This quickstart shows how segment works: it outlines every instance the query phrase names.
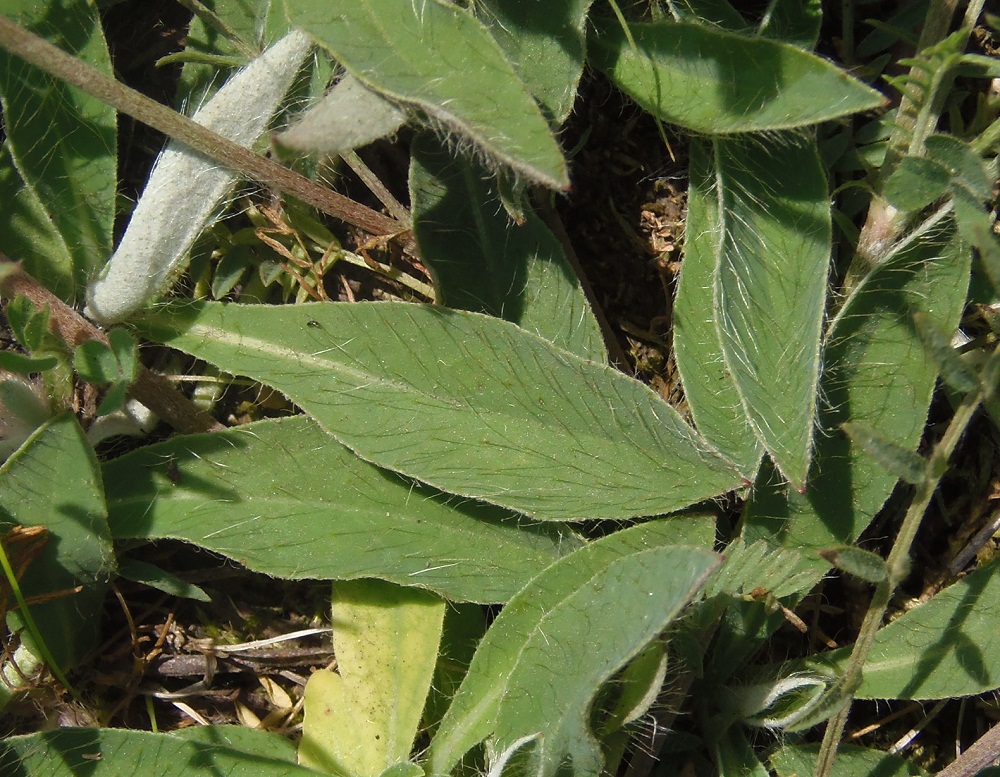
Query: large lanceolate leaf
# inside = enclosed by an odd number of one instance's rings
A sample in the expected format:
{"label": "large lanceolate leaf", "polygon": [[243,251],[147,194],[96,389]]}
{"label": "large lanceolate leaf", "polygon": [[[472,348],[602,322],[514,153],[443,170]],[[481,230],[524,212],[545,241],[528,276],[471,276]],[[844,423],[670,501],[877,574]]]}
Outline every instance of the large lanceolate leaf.
{"label": "large lanceolate leaf", "polygon": [[[71,255],[72,267],[48,267],[49,258],[39,255],[27,257],[38,278],[48,280],[65,299],[73,301],[92,272],[101,265],[110,252],[115,208],[117,157],[116,146],[117,128],[115,111],[97,99],[76,90],[0,50],[0,103],[3,109],[6,146],[24,184],[33,193],[27,196],[36,214],[40,209],[62,237]],[[0,0],[0,12],[72,53],[111,76],[111,64],[96,5],[82,0],[60,3],[31,0]],[[0,236],[0,246],[7,247],[9,242]]]}
{"label": "large lanceolate leaf", "polygon": [[193,774],[208,773],[230,777],[316,777],[316,772],[289,761],[286,740],[270,732],[226,726],[195,727],[196,736],[113,729],[83,728],[65,728],[26,736],[8,737],[0,745],[0,773],[29,777],[117,777],[135,772],[139,764],[144,772],[162,777],[188,777]]}
{"label": "large lanceolate leaf", "polygon": [[674,307],[674,343],[676,359],[687,401],[697,428],[703,435],[733,460],[748,479],[752,479],[761,459],[762,447],[747,417],[731,374],[726,366],[715,318],[715,283],[721,251],[727,245],[713,167],[714,157],[709,144],[695,139],[691,146],[688,203],[683,260]]}
{"label": "large lanceolate leaf", "polygon": [[[31,613],[54,660],[64,668],[74,665],[92,649],[97,638],[106,587],[114,572],[115,564],[96,457],[77,421],[73,417],[65,416],[44,424],[0,469],[0,536],[15,527],[46,527],[47,540],[41,553],[29,566],[20,584],[26,599],[61,592],[61,596],[31,606]],[[9,615],[15,629],[24,626],[20,612]],[[71,592],[77,586],[83,586],[78,593]],[[21,639],[31,640],[25,632]]]}
{"label": "large lanceolate leaf", "polygon": [[434,278],[437,302],[453,307],[490,314],[509,320],[565,349],[596,362],[606,362],[607,355],[599,327],[577,277],[557,239],[535,213],[526,211],[524,225],[514,225],[505,213],[496,188],[480,167],[455,157],[427,134],[413,142],[410,182],[414,235]]}
{"label": "large lanceolate leaf", "polygon": [[505,506],[542,519],[607,518],[666,513],[728,491],[743,481],[732,466],[681,420],[677,413],[648,388],[608,367],[576,357],[507,322],[487,316],[435,307],[400,303],[323,304],[279,307],[198,303],[167,307],[148,314],[141,327],[150,337],[207,360],[232,373],[249,376],[280,389],[361,457],[448,491]]}
{"label": "large lanceolate leaf", "polygon": [[[994,561],[939,593],[929,601],[908,611],[878,632],[864,668],[863,680],[855,696],[866,699],[937,699],[980,694],[1000,688],[1000,617],[996,605],[1000,592],[1000,562]],[[809,658],[808,668],[842,674],[850,655],[851,646]]]}
{"label": "large lanceolate leaf", "polygon": [[590,40],[590,60],[645,109],[664,120],[701,133],[726,134],[794,128],[877,107],[884,101],[881,95],[820,58],[788,44],[761,37],[750,38],[692,23],[662,22],[630,25],[635,49],[620,26],[614,21],[601,24]]}
{"label": "large lanceolate leaf", "polygon": [[458,134],[493,161],[510,166],[526,178],[552,188],[563,189],[569,185],[564,158],[542,112],[490,33],[469,11],[441,0],[285,0],[291,23],[307,31],[332,52],[350,73],[373,90],[423,113],[430,122]]}
{"label": "large lanceolate leaf", "polygon": [[719,560],[715,554],[699,548],[671,545],[675,536],[671,521],[656,521],[612,534],[553,564],[507,605],[487,632],[431,746],[430,772],[446,775],[470,748],[490,736],[498,753],[538,733],[529,773],[549,777],[571,762],[573,775],[599,775],[602,767],[601,751],[590,729],[589,710],[599,687],[664,629],[699,588]]}
{"label": "large lanceolate leaf", "polygon": [[801,491],[809,466],[820,369],[820,345],[831,243],[831,225],[826,178],[814,141],[786,135],[747,142],[720,138],[713,143],[713,169],[721,232],[717,235],[713,309],[724,361],[752,428],[782,473]]}
{"label": "large lanceolate leaf", "polygon": [[536,0],[481,0],[474,4],[475,11],[512,62],[524,82],[541,105],[555,126],[562,125],[572,109],[585,58],[585,23],[592,0],[546,0],[543,13]]}
{"label": "large lanceolate leaf", "polygon": [[[748,542],[765,536],[788,547],[821,549],[853,542],[868,525],[887,499],[898,478],[850,441],[839,427],[846,420],[858,422],[904,447],[915,450],[922,434],[938,368],[922,343],[913,324],[913,313],[922,312],[943,331],[954,331],[965,301],[970,271],[970,253],[953,235],[953,229],[946,227],[929,235],[915,236],[879,269],[870,274],[846,303],[832,323],[826,339],[825,366],[820,393],[823,398],[812,471],[804,494],[777,486],[767,472],[762,472],[744,515],[744,535]],[[818,556],[812,559],[818,569],[827,566]]]}
{"label": "large lanceolate leaf", "polygon": [[327,773],[359,777],[379,777],[386,769],[407,763],[419,726],[438,656],[446,602],[431,594],[379,581],[338,582],[333,589],[332,614],[337,671],[322,669],[311,674],[305,690],[305,716],[299,762]]}
{"label": "large lanceolate leaf", "polygon": [[257,571],[277,577],[325,579],[381,578],[403,585],[427,588],[455,600],[503,603],[560,555],[580,546],[571,532],[519,525],[504,511],[491,506],[455,502],[361,461],[306,416],[261,422],[225,432],[174,438],[112,460],[103,466],[111,528],[115,538],[182,539],[230,557]]}

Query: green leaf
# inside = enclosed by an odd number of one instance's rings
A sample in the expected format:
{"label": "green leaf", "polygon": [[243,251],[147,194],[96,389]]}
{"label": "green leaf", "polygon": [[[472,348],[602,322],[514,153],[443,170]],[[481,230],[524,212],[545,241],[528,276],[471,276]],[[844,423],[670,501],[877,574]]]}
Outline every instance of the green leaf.
{"label": "green leaf", "polygon": [[771,595],[778,599],[810,590],[819,579],[811,572],[795,571],[800,567],[798,551],[791,548],[775,548],[762,541],[747,545],[738,539],[726,546],[723,563],[706,584],[704,592],[707,598],[723,593],[732,596],[741,596],[749,594],[755,589],[763,588]]}
{"label": "green leaf", "polygon": [[485,172],[473,164],[456,158],[428,135],[418,136],[413,143],[410,182],[414,233],[422,256],[434,279],[437,301],[450,307],[485,313],[511,321],[567,350],[596,362],[608,361],[601,331],[574,271],[557,239],[535,213],[526,210],[522,226],[509,221],[502,208],[496,186],[488,181]]}
{"label": "green leaf", "polygon": [[234,374],[247,375],[277,388],[317,419],[324,428],[365,459],[423,481],[445,491],[498,504],[546,520],[622,517],[668,513],[730,490],[742,482],[733,467],[682,421],[677,413],[650,389],[609,367],[581,359],[505,321],[477,314],[406,303],[374,303],[277,306],[195,303],[152,310],[140,327],[149,337],[209,361]]}
{"label": "green leaf", "polygon": [[602,732],[612,733],[637,720],[645,714],[656,700],[661,690],[666,676],[668,661],[668,654],[664,642],[656,640],[652,642],[630,662],[616,682],[619,687],[614,706],[600,728]]}
{"label": "green leaf", "polygon": [[854,546],[843,546],[838,548],[829,549],[821,551],[820,555],[834,567],[863,581],[873,583],[880,583],[888,578],[888,569],[885,560],[878,555]]}
{"label": "green leaf", "polygon": [[42,311],[38,311],[35,306],[27,296],[19,294],[8,303],[4,311],[8,326],[16,341],[26,350],[30,352],[40,348],[42,344],[38,341],[38,325],[32,321],[40,320],[42,324],[42,331],[47,328],[50,312],[47,307]]}
{"label": "green leaf", "polygon": [[333,594],[334,643],[337,659],[337,673],[322,669],[312,674],[306,686],[304,733],[299,753],[300,763],[328,773],[360,777],[379,777],[385,770],[407,761],[416,736],[438,653],[446,602],[430,594],[380,581],[362,580],[335,584]]}
{"label": "green leaf", "polygon": [[486,25],[554,126],[562,126],[572,110],[585,59],[585,23],[592,0],[547,0],[542,13],[536,0],[479,0],[473,5],[478,17]]}
{"label": "green leaf", "polygon": [[[64,416],[44,424],[0,469],[0,534],[14,526],[44,526],[48,531],[48,540],[42,552],[29,567],[21,581],[21,587],[26,599],[83,585],[80,592],[31,606],[31,613],[55,661],[63,668],[75,666],[93,647],[97,638],[105,590],[116,568],[96,457],[74,417]],[[21,614],[15,611],[7,617],[14,630],[21,627]]]}
{"label": "green leaf", "polygon": [[[813,464],[806,490],[802,495],[779,484],[766,469],[761,473],[744,515],[744,539],[748,542],[761,538],[804,551],[853,544],[884,503],[898,480],[838,429],[847,420],[862,423],[902,447],[915,451],[922,435],[938,369],[914,330],[912,315],[922,309],[941,330],[950,331],[957,326],[969,284],[970,254],[955,237],[953,228],[909,239],[886,263],[867,277],[837,314],[826,337],[825,366],[820,394],[823,398]],[[816,556],[810,562],[816,568],[826,570],[826,563]],[[809,553],[803,553],[803,561],[810,563]]]}
{"label": "green leaf", "polygon": [[696,592],[719,558],[705,549],[671,545],[671,521],[656,521],[614,533],[564,558],[542,573],[505,607],[483,639],[467,675],[431,745],[430,772],[446,775],[469,748],[492,735],[494,749],[500,752],[523,737],[541,733],[544,743],[531,755],[539,777],[553,776],[560,765],[571,762],[574,774],[593,775],[601,773],[602,753],[588,726],[588,713],[597,690],[671,622]]}
{"label": "green leaf", "polygon": [[769,777],[769,773],[761,762],[751,746],[743,730],[735,726],[730,726],[715,743],[715,754],[719,769],[718,774],[722,777]]}
{"label": "green leaf", "polygon": [[124,382],[120,381],[112,384],[107,391],[98,406],[96,412],[98,417],[107,415],[123,407],[125,403],[128,389],[128,384]]}
{"label": "green leaf", "polygon": [[38,194],[24,182],[13,163],[7,143],[5,141],[0,149],[0,202],[4,203],[4,220],[7,228],[0,230],[0,251],[13,259],[22,261],[26,271],[63,300],[73,300],[76,293],[74,259],[65,238],[50,218]]}
{"label": "green leaf", "polygon": [[[721,431],[726,419],[734,414],[730,404],[735,392],[752,429],[784,475],[799,489],[804,486],[810,459],[820,367],[820,346],[831,241],[831,228],[826,179],[814,141],[785,135],[764,139],[715,139],[711,167],[712,191],[716,204],[699,195],[698,202],[706,205],[703,226],[714,229],[696,245],[696,251],[711,251],[714,260],[712,313],[724,364],[714,369],[709,387],[697,389],[702,416],[749,464],[753,450],[738,429]],[[679,359],[686,386],[699,380],[703,363],[717,357],[718,349],[699,320],[706,312],[693,309],[705,293],[696,287],[705,282],[705,256],[699,256],[701,266],[692,285],[695,299],[682,306],[677,326],[682,330],[691,320],[696,330]]]}
{"label": "green leaf", "polygon": [[888,472],[907,483],[918,484],[924,481],[927,476],[926,462],[918,453],[886,437],[863,423],[853,422],[844,422],[841,427],[855,445],[862,449]]}
{"label": "green leaf", "polygon": [[[631,24],[631,29],[637,48],[633,49],[624,32],[615,22],[600,23],[590,41],[590,61],[602,70],[639,105],[661,119],[700,133],[725,134],[785,129],[813,124],[879,106],[885,101],[881,95],[820,58],[785,43],[762,38],[750,38],[696,24],[669,22]],[[824,100],[816,100],[816,94],[824,94]]]}
{"label": "green leaf", "polygon": [[188,598],[196,601],[207,602],[211,601],[211,597],[199,587],[180,578],[152,564],[127,557],[119,561],[118,573],[120,577],[151,587],[177,597]]}
{"label": "green leaf", "polygon": [[118,364],[120,379],[127,383],[132,383],[135,379],[138,367],[138,345],[135,339],[127,330],[120,328],[113,328],[107,334],[110,346]]}
{"label": "green leaf", "polygon": [[996,294],[1000,296],[1000,239],[993,231],[990,225],[985,220],[973,222],[970,229],[973,237],[973,244],[978,250],[980,262]]}
{"label": "green leaf", "polygon": [[161,734],[129,730],[86,728],[64,728],[32,735],[9,737],[0,742],[0,772],[28,777],[76,777],[84,773],[89,777],[120,777],[125,771],[132,772],[137,764],[159,777],[184,777],[205,772],[207,768],[228,777],[316,777],[316,772],[288,761],[282,738],[268,732],[227,726],[197,727],[197,741],[190,735]]}
{"label": "green leaf", "polygon": [[951,178],[950,171],[943,165],[927,157],[905,156],[885,184],[884,196],[894,207],[902,211],[913,212],[918,211],[944,196]]}
{"label": "green leaf", "polygon": [[726,367],[715,319],[715,280],[724,232],[715,182],[714,157],[709,143],[694,139],[690,151],[690,174],[683,260],[674,306],[674,345],[677,364],[691,414],[700,433],[735,462],[743,476],[751,481],[759,465],[763,449],[745,413],[731,374]]}
{"label": "green leaf", "polygon": [[565,161],[541,111],[488,30],[468,11],[442,0],[426,0],[419,3],[402,0],[285,0],[290,20],[330,50],[346,69],[363,84],[404,106],[421,111],[432,124],[457,134],[493,162],[508,165],[530,180],[555,189],[569,188]]}
{"label": "green leaf", "polygon": [[406,115],[392,102],[364,85],[357,79],[347,73],[321,101],[300,116],[291,127],[277,137],[278,142],[295,151],[335,156],[368,144],[380,138],[392,135],[405,123]]}
{"label": "green leaf", "polygon": [[984,162],[967,143],[951,135],[933,134],[926,139],[924,144],[931,159],[947,168],[957,182],[964,186],[980,200],[986,203],[991,196],[993,182],[985,167]]}
{"label": "green leaf", "polygon": [[[7,146],[16,169],[31,192],[19,201],[22,218],[40,215],[39,208],[55,227],[72,258],[72,288],[68,289],[67,301],[74,301],[77,293],[110,253],[115,212],[117,149],[116,111],[97,99],[83,93],[0,50],[0,104],[3,110]],[[39,3],[33,0],[1,0],[0,12],[111,77],[112,68],[96,5],[84,1]],[[60,292],[63,267],[46,268],[39,257],[38,278],[52,280]],[[43,226],[37,229],[43,234],[49,231]]]}
{"label": "green leaf", "polygon": [[219,61],[229,60],[233,69],[250,61],[290,32],[284,13],[276,12],[274,0],[215,0],[211,4],[211,18],[197,12],[192,19],[185,41],[183,56],[190,58],[183,66],[178,87],[176,106],[186,106],[191,114],[209,99],[224,82],[226,74],[217,63],[197,60],[215,59]]}
{"label": "green leaf", "polygon": [[74,352],[73,359],[74,368],[81,377],[90,382],[97,383],[113,383],[120,377],[120,368],[117,358],[109,346],[97,340],[88,340],[80,344]]}
{"label": "green leaf", "polygon": [[53,356],[32,357],[12,351],[0,351],[0,369],[23,375],[43,372],[56,366],[59,360]]}
{"label": "green leaf", "polygon": [[505,602],[540,571],[580,543],[568,529],[520,526],[503,510],[467,502],[459,503],[382,471],[358,459],[306,416],[260,422],[212,434],[179,437],[132,452],[104,464],[110,524],[115,538],[180,539],[205,547],[265,574],[292,579],[352,579],[373,576],[403,585],[425,587],[451,599],[485,602]]}
{"label": "green leaf", "polygon": [[[901,756],[871,749],[842,744],[838,747],[837,756],[830,773],[832,777],[916,777],[927,773]],[[787,744],[770,756],[769,760],[778,777],[801,777],[814,773],[820,744]]]}
{"label": "green leaf", "polygon": [[[862,699],[938,699],[975,695],[1000,688],[1000,631],[997,627],[996,603],[1000,594],[1000,560],[994,560],[939,593],[927,602],[907,611],[878,632],[864,668],[863,680],[855,695]],[[841,674],[848,660],[852,646],[812,656],[807,662],[808,669]]]}
{"label": "green leaf", "polygon": [[961,393],[971,392],[979,386],[979,379],[975,372],[962,358],[952,345],[947,336],[930,321],[925,313],[918,311],[914,316],[914,321],[918,335],[937,364],[943,381],[954,390]]}
{"label": "green leaf", "polygon": [[821,0],[771,0],[756,33],[767,37],[795,45],[810,52],[816,45],[819,35],[823,17]]}

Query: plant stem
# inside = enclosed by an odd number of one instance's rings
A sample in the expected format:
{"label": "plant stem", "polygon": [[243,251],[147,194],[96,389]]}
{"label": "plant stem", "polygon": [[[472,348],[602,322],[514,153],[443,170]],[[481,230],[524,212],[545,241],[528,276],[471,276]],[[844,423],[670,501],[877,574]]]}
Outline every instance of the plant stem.
{"label": "plant stem", "polygon": [[[0,296],[10,299],[23,294],[40,310],[48,306],[52,330],[71,350],[86,341],[93,339],[109,345],[106,334],[46,289],[16,264],[0,253]],[[174,387],[168,379],[140,365],[135,381],[129,389],[128,394],[176,429],[184,433],[194,433],[224,429],[223,425],[197,407]]]}
{"label": "plant stem", "polygon": [[[887,559],[888,577],[877,585],[840,684],[840,691],[852,697],[862,680],[862,671],[897,584],[905,577],[912,544],[919,528],[921,521],[943,475],[946,465],[982,400],[982,389],[977,389],[964,397],[941,440],[935,447],[927,464],[925,480],[918,485]],[[818,756],[815,777],[828,777],[850,712],[850,703],[828,722]]]}
{"label": "plant stem", "polygon": [[0,565],[21,612],[25,624],[35,643],[35,647],[43,660],[55,678],[70,694],[77,702],[82,703],[82,698],[66,677],[62,670],[55,661],[46,643],[41,634],[20,588],[19,581],[13,569],[2,541],[0,541]]}
{"label": "plant stem", "polygon": [[415,254],[416,249],[412,234],[406,226],[310,180],[211,131],[179,113],[104,75],[94,68],[5,18],[0,17],[0,46],[50,75],[64,81],[141,122],[152,127],[248,177],[291,195],[336,218],[374,235],[399,235],[403,246],[409,252]]}
{"label": "plant stem", "polygon": [[[935,73],[932,94],[923,95],[920,106],[904,91],[897,111],[885,158],[879,172],[874,196],[858,240],[857,249],[845,276],[844,289],[849,294],[862,278],[884,261],[885,254],[890,248],[905,225],[899,213],[879,194],[905,153],[919,153],[923,147],[923,140],[937,125],[940,106],[935,94],[940,78],[947,74]],[[946,38],[958,0],[932,0],[927,12],[916,51],[916,55]],[[965,16],[966,21],[978,18],[985,0],[971,0]],[[925,76],[915,64],[910,68],[909,77],[921,81]],[[971,24],[966,28],[971,32]]]}

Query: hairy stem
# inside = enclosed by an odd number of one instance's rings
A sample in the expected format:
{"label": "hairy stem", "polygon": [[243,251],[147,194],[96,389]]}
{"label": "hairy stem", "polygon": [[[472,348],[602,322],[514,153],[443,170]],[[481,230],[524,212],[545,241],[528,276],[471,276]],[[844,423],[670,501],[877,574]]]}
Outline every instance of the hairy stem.
{"label": "hairy stem", "polygon": [[[879,193],[905,153],[919,153],[923,147],[923,140],[937,125],[940,110],[939,101],[934,94],[927,95],[919,104],[904,91],[897,111],[885,158],[879,172],[872,203],[860,234],[856,251],[844,280],[845,293],[850,293],[863,277],[880,264],[905,225],[899,214]],[[917,47],[916,55],[941,41],[947,36],[958,2],[954,0],[932,0],[926,16]],[[965,16],[966,22],[977,19],[983,8],[984,0],[971,0]],[[919,80],[922,75],[918,67],[912,66],[908,76]],[[935,74],[935,85],[942,74]],[[971,32],[971,23],[966,28]]]}
{"label": "hairy stem", "polygon": [[[50,313],[50,325],[55,335],[72,350],[85,341],[93,339],[109,345],[106,334],[46,289],[20,267],[0,254],[0,296],[10,299],[23,294],[40,310],[48,306]],[[225,428],[212,417],[199,409],[173,386],[169,380],[140,365],[135,381],[129,389],[129,395],[179,431],[185,433],[194,433],[217,430]]]}
{"label": "hairy stem", "polygon": [[[906,513],[887,560],[888,577],[877,585],[854,646],[840,686],[843,693],[852,696],[862,680],[862,671],[895,589],[905,576],[911,547],[922,519],[946,468],[946,464],[982,401],[983,395],[982,389],[977,389],[964,397],[941,440],[935,447],[928,461],[924,481],[919,485]],[[815,777],[829,776],[850,711],[850,704],[846,704],[841,711],[828,722],[817,761]]]}

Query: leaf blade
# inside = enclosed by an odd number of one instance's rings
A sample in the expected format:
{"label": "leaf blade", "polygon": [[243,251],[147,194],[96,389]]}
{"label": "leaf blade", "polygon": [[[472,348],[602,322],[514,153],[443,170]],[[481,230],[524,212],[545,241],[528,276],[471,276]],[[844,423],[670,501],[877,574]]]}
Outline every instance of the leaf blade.
{"label": "leaf blade", "polygon": [[279,388],[360,456],[449,492],[506,506],[545,520],[618,517],[667,513],[730,490],[743,481],[731,465],[681,420],[677,412],[645,386],[608,367],[578,358],[502,320],[430,306],[388,302],[299,306],[229,305],[202,303],[159,308],[145,317],[139,327],[151,338],[217,363],[224,370],[249,376]]}
{"label": "leaf blade", "polygon": [[554,189],[569,188],[565,161],[542,113],[495,41],[477,19],[462,8],[437,0],[411,4],[410,0],[320,0],[285,0],[291,22],[316,37],[360,82],[390,99],[425,112],[432,122],[458,133],[491,158],[510,166],[525,177]]}
{"label": "leaf blade", "polygon": [[752,427],[776,464],[797,489],[804,487],[810,461],[820,368],[820,346],[832,233],[826,178],[815,141],[788,137],[760,139],[753,145],[718,139],[715,143],[717,179],[723,204],[725,236],[715,280],[716,318],[723,354]]}
{"label": "leaf blade", "polygon": [[608,360],[600,328],[573,269],[557,239],[535,213],[526,210],[524,225],[513,224],[503,211],[496,186],[484,179],[485,171],[455,157],[428,136],[417,136],[412,146],[410,182],[414,234],[423,257],[434,278],[437,302],[449,306],[504,318],[580,356],[600,363]]}
{"label": "leaf blade", "polygon": [[[939,369],[914,330],[912,315],[923,310],[938,327],[947,332],[956,327],[965,301],[970,275],[970,257],[951,227],[913,240],[869,277],[844,305],[826,333],[825,366],[820,390],[825,402],[821,409],[812,472],[804,495],[784,488],[766,470],[761,473],[744,517],[744,537],[748,542],[765,537],[784,546],[817,550],[843,544],[853,544],[887,499],[898,478],[848,440],[839,427],[846,420],[861,422],[902,446],[915,451],[921,437]],[[814,558],[815,568],[825,570],[826,563]]]}
{"label": "leaf blade", "polygon": [[117,538],[177,538],[215,551],[260,572],[288,579],[339,579],[376,578],[432,590],[451,599],[484,602],[505,602],[542,569],[580,543],[571,532],[518,526],[504,511],[482,505],[453,504],[432,491],[398,479],[359,460],[305,416],[254,423],[241,428],[204,435],[181,436],[119,457],[104,465],[111,532]]}
{"label": "leaf blade", "polygon": [[337,673],[322,669],[310,676],[306,689],[306,709],[299,763],[323,771],[355,777],[378,777],[387,769],[406,762],[417,733],[438,654],[446,602],[432,594],[379,581],[367,580],[335,583],[332,602]]}
{"label": "leaf blade", "polygon": [[726,366],[715,318],[715,281],[721,248],[720,237],[724,235],[719,199],[715,194],[714,156],[709,144],[694,139],[690,153],[690,171],[684,253],[674,306],[674,342],[677,364],[692,417],[701,433],[736,463],[746,478],[752,479],[761,459],[762,447],[743,409],[740,397],[732,377]]}
{"label": "leaf blade", "polygon": [[[692,23],[662,22],[629,25],[638,49],[633,50],[623,30],[614,23],[601,24],[591,39],[591,61],[648,111],[665,120],[699,133],[724,134],[790,129],[877,107],[884,102],[882,96],[818,57],[784,43],[763,38],[750,38]],[[814,99],[816,92],[831,97],[821,103]]]}
{"label": "leaf blade", "polygon": [[585,24],[592,0],[550,0],[545,7],[545,13],[539,13],[537,4],[530,0],[483,0],[475,4],[477,15],[489,29],[553,124],[558,127],[564,123],[572,109],[584,64],[586,39]]}
{"label": "leaf blade", "polygon": [[[445,775],[468,749],[492,733],[499,751],[528,735],[541,731],[544,739],[538,774],[551,776],[564,758],[572,758],[574,770],[581,774],[600,774],[601,756],[586,721],[591,701],[601,684],[667,625],[716,565],[719,557],[703,549],[669,545],[671,534],[670,521],[656,521],[621,531],[594,542],[547,569],[504,609],[486,634],[431,747],[430,771]],[[588,628],[595,641],[581,637],[581,628]],[[651,598],[654,590],[664,599]]]}
{"label": "leaf blade", "polygon": [[[31,606],[31,613],[56,662],[64,669],[76,665],[96,643],[105,591],[116,567],[96,457],[76,419],[68,415],[48,422],[34,432],[30,439],[0,467],[0,509],[3,531],[13,525],[46,527],[50,537],[40,556],[31,564],[20,583],[26,598],[83,586],[80,592]],[[21,621],[20,613],[10,613],[14,623]],[[61,488],[52,488],[56,480]]]}
{"label": "leaf blade", "polygon": [[[110,253],[114,218],[117,166],[117,113],[107,105],[30,66],[4,51],[0,51],[0,103],[3,109],[8,151],[23,181],[33,194],[31,208],[41,207],[71,254],[73,286],[64,298],[73,302],[85,283]],[[106,74],[112,76],[112,66],[96,6],[87,3],[55,4],[4,0],[0,12],[63,47]],[[40,272],[37,277],[48,279],[50,273]]]}

